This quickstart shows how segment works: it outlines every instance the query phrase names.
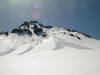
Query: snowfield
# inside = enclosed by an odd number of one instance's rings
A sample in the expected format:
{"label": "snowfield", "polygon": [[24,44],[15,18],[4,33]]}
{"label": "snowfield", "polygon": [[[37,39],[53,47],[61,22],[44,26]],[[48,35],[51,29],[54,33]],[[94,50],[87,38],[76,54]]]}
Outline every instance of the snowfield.
{"label": "snowfield", "polygon": [[[35,25],[39,28],[40,28],[43,30],[43,34],[45,31],[46,35],[47,36],[42,35],[42,32],[40,35],[40,30],[39,30],[36,32],[35,33],[35,28],[33,29],[34,31],[33,33],[31,28],[29,28],[29,29],[32,33],[32,36],[24,35],[19,35],[16,33],[9,33],[9,35],[8,36],[4,35],[5,34],[0,35],[0,75],[100,75],[100,41],[86,36],[78,32],[74,32],[66,30],[66,29],[55,27],[53,27],[49,29],[46,27],[41,26],[36,22],[34,23],[32,23],[32,26],[29,22],[30,27],[35,27]],[[22,26],[21,29],[26,29],[28,28],[26,28]],[[38,31],[38,35],[37,33]]]}

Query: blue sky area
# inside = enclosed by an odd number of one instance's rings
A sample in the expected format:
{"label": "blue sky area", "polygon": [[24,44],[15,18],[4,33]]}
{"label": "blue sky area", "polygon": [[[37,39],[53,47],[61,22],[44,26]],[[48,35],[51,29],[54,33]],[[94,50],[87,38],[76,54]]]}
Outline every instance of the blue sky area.
{"label": "blue sky area", "polygon": [[100,0],[0,0],[0,31],[11,31],[12,29],[17,27],[23,23],[24,21],[37,20],[44,24],[51,25],[53,25],[68,28],[80,31],[88,34],[95,38],[100,40]]}

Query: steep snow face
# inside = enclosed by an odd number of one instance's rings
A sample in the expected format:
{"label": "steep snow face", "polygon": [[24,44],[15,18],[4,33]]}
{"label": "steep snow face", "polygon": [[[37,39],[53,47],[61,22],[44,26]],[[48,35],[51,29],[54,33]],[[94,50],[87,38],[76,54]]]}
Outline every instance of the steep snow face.
{"label": "steep snow face", "polygon": [[[81,33],[75,30],[66,29],[53,26],[45,26],[42,24],[36,21],[32,21],[28,22],[25,22],[20,26],[17,28],[13,29],[11,33],[5,32],[1,32],[0,35],[0,45],[1,43],[0,50],[0,54],[1,56],[13,52],[22,46],[22,45],[26,45],[26,46],[25,51],[22,52],[17,55],[20,55],[26,53],[34,49],[35,48],[37,48],[37,46],[42,45],[46,41],[48,42],[49,39],[52,39],[52,43],[54,43],[52,45],[56,47],[54,47],[50,46],[52,44],[48,44],[48,45],[44,47],[46,48],[47,47],[50,49],[54,50],[57,50],[63,48],[67,46],[68,47],[79,49],[91,49],[99,47],[100,42],[92,38],[90,38],[92,37],[86,34],[82,33]],[[50,48],[48,47],[48,46],[52,47]],[[27,46],[26,44],[28,44]],[[44,48],[43,50],[45,50]]]}
{"label": "steep snow face", "polygon": [[[26,53],[32,50],[38,49],[42,49],[39,51],[46,50],[44,51],[49,50],[57,50],[61,49],[65,47],[69,47],[77,49],[91,49],[89,50],[100,47],[99,44],[100,46],[100,41],[98,41],[90,37],[89,35],[82,33],[79,32],[74,30],[66,29],[53,26],[45,26],[36,21],[31,21],[29,22],[25,22],[20,26],[17,28],[13,29],[11,33],[3,32],[0,33],[0,55],[2,56],[8,54],[17,50],[18,50],[18,48],[24,47],[24,49],[19,51],[18,55],[21,55]],[[47,43],[48,41],[48,45]],[[46,45],[43,45],[44,44]]]}
{"label": "steep snow face", "polygon": [[74,30],[66,29],[53,26],[45,26],[36,21],[32,21],[28,22],[24,22],[22,25],[15,29],[13,29],[11,33],[5,32],[1,32],[0,35],[0,75],[100,75],[100,41],[95,39],[94,39],[88,35]]}

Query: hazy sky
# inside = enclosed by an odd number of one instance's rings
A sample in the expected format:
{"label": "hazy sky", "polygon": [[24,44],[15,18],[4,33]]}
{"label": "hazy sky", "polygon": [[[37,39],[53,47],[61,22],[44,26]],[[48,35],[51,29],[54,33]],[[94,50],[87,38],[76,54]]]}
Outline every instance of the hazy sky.
{"label": "hazy sky", "polygon": [[0,31],[9,31],[16,27],[17,27],[23,23],[24,21],[37,20],[43,23],[43,24],[54,25],[62,27],[74,29],[88,34],[95,38],[99,39],[100,41],[100,0],[0,0]]}

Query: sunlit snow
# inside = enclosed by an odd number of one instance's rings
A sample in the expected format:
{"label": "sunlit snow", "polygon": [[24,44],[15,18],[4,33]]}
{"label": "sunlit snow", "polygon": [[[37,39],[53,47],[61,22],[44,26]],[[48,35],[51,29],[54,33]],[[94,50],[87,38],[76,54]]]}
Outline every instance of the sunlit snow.
{"label": "sunlit snow", "polygon": [[[61,28],[55,27],[48,29],[44,27],[40,27],[41,26],[37,23],[35,23],[38,27],[43,29],[44,33],[45,31],[47,35],[46,37],[40,36],[42,35],[37,36],[36,34],[32,33],[32,36],[24,35],[19,35],[11,33],[10,32],[8,36],[2,35],[0,35],[0,75],[100,75],[100,41],[92,38],[89,38],[80,33],[76,32],[71,32],[65,29]],[[76,37],[71,36],[68,34],[72,34],[81,38],[82,39],[79,39]],[[30,31],[32,31],[31,27],[30,29]],[[33,27],[32,26],[32,25],[29,26]],[[33,25],[34,27],[34,23]],[[25,28],[24,26],[23,28]]]}

